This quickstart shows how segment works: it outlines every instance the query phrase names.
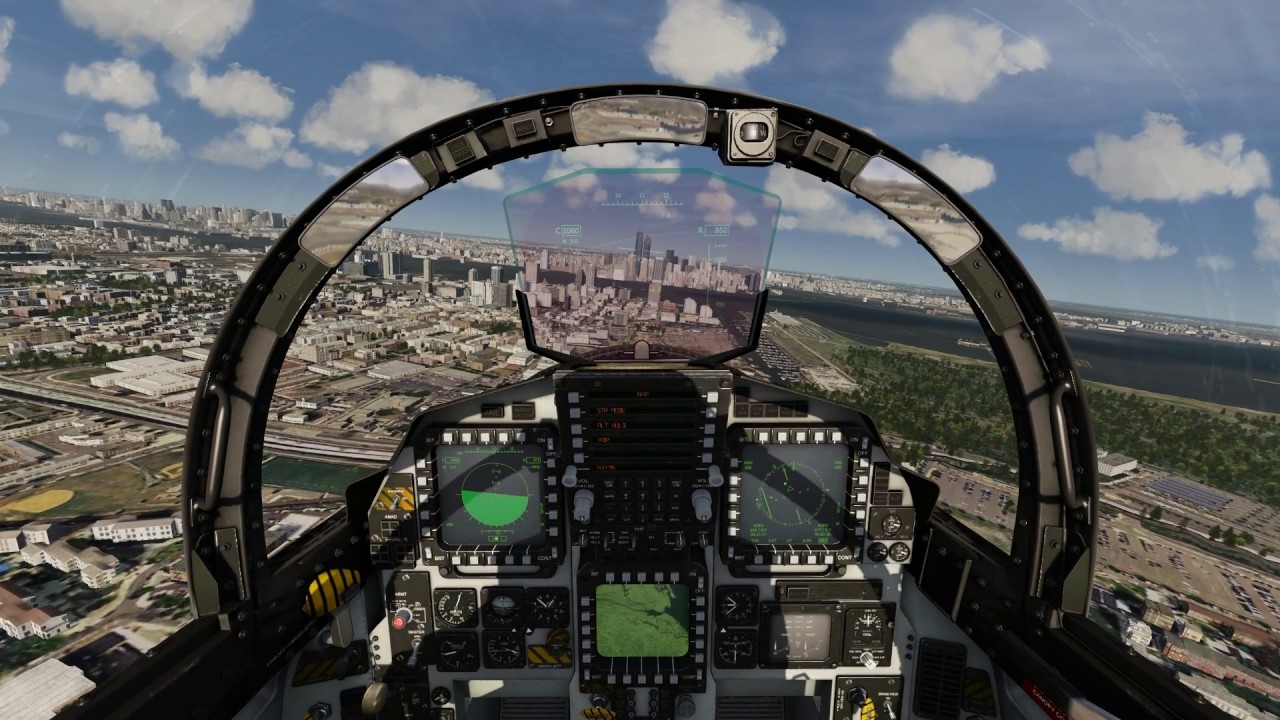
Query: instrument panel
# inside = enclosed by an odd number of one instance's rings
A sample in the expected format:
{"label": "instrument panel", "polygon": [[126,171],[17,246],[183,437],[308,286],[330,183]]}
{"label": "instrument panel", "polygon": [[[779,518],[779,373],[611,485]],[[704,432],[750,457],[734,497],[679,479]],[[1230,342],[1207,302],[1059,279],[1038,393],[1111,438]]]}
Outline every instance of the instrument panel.
{"label": "instrument panel", "polygon": [[[868,422],[849,409],[803,398],[717,370],[569,371],[495,391],[483,405],[468,400],[420,419],[396,460],[369,514],[372,554],[385,582],[386,614],[372,630],[375,676],[405,686],[403,697],[430,700],[431,717],[492,718],[484,703],[518,703],[520,698],[564,698],[564,717],[715,718],[718,695],[812,696],[817,718],[842,717],[851,700],[837,689],[854,677],[859,693],[884,686],[889,709],[902,702],[904,659],[899,652],[911,627],[897,612],[904,562],[911,560],[915,518],[909,494]],[[404,717],[419,717],[405,704]]]}

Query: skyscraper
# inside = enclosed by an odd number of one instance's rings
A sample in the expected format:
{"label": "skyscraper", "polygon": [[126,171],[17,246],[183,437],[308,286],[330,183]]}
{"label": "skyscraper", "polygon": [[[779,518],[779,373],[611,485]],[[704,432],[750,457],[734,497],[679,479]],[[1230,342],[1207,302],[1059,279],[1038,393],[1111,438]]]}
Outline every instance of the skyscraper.
{"label": "skyscraper", "polygon": [[405,270],[404,254],[397,251],[388,250],[381,253],[379,257],[383,278],[391,278],[403,274]]}
{"label": "skyscraper", "polygon": [[433,281],[433,259],[429,257],[423,259],[423,282],[429,284]]}
{"label": "skyscraper", "polygon": [[502,267],[495,265],[490,267],[490,282],[496,285],[502,282]]}
{"label": "skyscraper", "polygon": [[644,259],[648,258],[652,244],[651,238],[641,231],[637,231],[634,250],[635,261],[632,277],[639,277],[640,273],[640,266]]}

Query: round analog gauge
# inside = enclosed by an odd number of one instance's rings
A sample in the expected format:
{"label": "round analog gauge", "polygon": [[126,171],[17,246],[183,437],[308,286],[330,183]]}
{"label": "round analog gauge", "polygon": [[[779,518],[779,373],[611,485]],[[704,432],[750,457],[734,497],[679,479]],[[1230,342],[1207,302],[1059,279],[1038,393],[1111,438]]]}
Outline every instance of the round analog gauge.
{"label": "round analog gauge", "polygon": [[890,546],[888,553],[889,557],[893,562],[900,563],[906,562],[910,555],[910,548],[906,543],[898,542]]}
{"label": "round analog gauge", "polygon": [[474,672],[478,670],[480,663],[478,637],[473,633],[441,633],[436,636],[437,659],[436,666],[439,672]]}
{"label": "round analog gauge", "polygon": [[514,598],[508,594],[498,594],[490,597],[490,607],[494,614],[500,617],[511,617],[517,611],[517,604]]}
{"label": "round analog gauge", "polygon": [[720,623],[729,626],[755,625],[755,621],[758,592],[755,587],[724,587],[717,590],[717,611]]}
{"label": "round analog gauge", "polygon": [[482,622],[485,627],[504,628],[515,628],[523,624],[520,610],[523,603],[523,592],[517,588],[498,588],[485,588],[482,592],[481,599],[483,604],[482,611]]}
{"label": "round analog gauge", "polygon": [[756,667],[758,654],[757,637],[755,631],[724,631],[716,634],[714,643],[715,651],[715,665],[720,668],[735,669],[747,669]]}
{"label": "round analog gauge", "polygon": [[484,666],[488,668],[512,668],[523,667],[525,663],[525,643],[524,636],[517,631],[499,630],[497,631],[485,631],[483,636]]}
{"label": "round analog gauge", "polygon": [[792,461],[787,463],[776,462],[761,476],[762,482],[753,500],[757,510],[775,524],[784,527],[792,527],[814,524],[814,518],[822,514],[826,504],[831,502],[826,480],[820,471],[805,462]]}
{"label": "round analog gauge", "polygon": [[435,612],[438,622],[444,625],[452,627],[475,627],[477,623],[477,598],[475,589],[465,588],[463,589],[444,589],[435,591]]}
{"label": "round analog gauge", "polygon": [[526,590],[526,610],[529,628],[566,628],[569,623],[569,603],[568,590],[564,588],[542,588]]}
{"label": "round analog gauge", "polygon": [[874,542],[867,548],[866,555],[868,560],[878,563],[883,562],[889,556],[888,548],[882,543],[878,542]]}
{"label": "round analog gauge", "polygon": [[882,531],[887,535],[896,535],[901,529],[903,525],[901,517],[896,514],[888,514],[883,519],[881,525]]}
{"label": "round analog gauge", "polygon": [[857,647],[861,649],[870,648],[877,648],[877,653],[883,642],[886,622],[886,617],[883,610],[874,608],[868,608],[851,612],[846,621],[848,630],[856,640]]}

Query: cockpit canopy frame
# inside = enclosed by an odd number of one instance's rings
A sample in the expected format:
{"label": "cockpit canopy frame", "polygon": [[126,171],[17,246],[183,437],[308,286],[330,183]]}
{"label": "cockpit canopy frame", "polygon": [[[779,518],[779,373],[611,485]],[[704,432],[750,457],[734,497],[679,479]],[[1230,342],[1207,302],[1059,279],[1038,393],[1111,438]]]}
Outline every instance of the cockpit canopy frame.
{"label": "cockpit canopy frame", "polygon": [[1088,608],[1097,507],[1094,444],[1076,367],[1061,331],[1038,288],[1003,239],[962,196],[925,167],[870,133],[803,107],[735,91],[669,84],[632,84],[577,87],[504,100],[437,122],[383,149],[346,174],[294,219],[259,265],[232,306],[208,360],[193,403],[183,479],[184,526],[194,607],[199,616],[240,617],[239,610],[264,608],[282,581],[266,558],[261,491],[262,438],[277,374],[308,307],[344,257],[372,232],[413,201],[444,186],[503,163],[540,153],[605,142],[669,142],[709,147],[728,165],[784,164],[836,185],[877,206],[919,242],[957,285],[986,331],[1007,389],[1019,448],[1019,496],[1012,552],[1002,570],[1044,611],[1082,613]]}

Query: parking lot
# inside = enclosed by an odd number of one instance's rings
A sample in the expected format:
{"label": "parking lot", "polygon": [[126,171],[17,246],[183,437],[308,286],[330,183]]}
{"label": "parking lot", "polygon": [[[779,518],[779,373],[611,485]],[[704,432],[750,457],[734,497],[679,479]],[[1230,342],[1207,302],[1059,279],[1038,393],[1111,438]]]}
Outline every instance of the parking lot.
{"label": "parking lot", "polygon": [[[1167,588],[1180,596],[1197,597],[1223,611],[1280,631],[1280,577],[1262,572],[1208,553],[1194,546],[1144,529],[1139,520],[1127,515],[1108,517],[1103,515],[1098,537],[1099,572],[1139,579]],[[1015,520],[1016,488],[979,474],[932,462],[927,464],[926,474],[939,484],[941,502],[1011,532]]]}

